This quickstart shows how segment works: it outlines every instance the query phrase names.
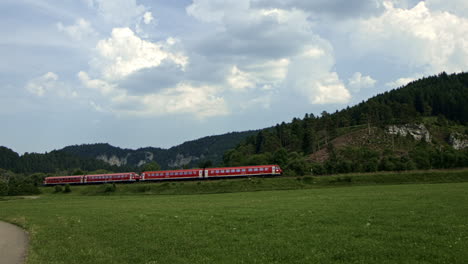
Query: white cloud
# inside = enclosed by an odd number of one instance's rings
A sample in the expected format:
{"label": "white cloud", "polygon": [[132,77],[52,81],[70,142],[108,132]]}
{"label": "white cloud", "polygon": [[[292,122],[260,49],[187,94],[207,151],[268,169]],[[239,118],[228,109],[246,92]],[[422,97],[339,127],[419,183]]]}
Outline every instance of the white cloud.
{"label": "white cloud", "polygon": [[80,18],[76,20],[75,24],[68,26],[64,26],[61,22],[57,23],[57,27],[60,32],[64,32],[65,33],[72,38],[76,40],[82,40],[91,37],[97,36],[97,32],[94,30],[89,21],[86,20],[82,18]]}
{"label": "white cloud", "polygon": [[433,10],[449,12],[458,16],[468,18],[468,1],[464,0],[449,0],[451,1],[443,0],[425,0],[426,5],[429,9]]}
{"label": "white cloud", "polygon": [[351,99],[351,95],[342,82],[335,71],[330,73],[326,73],[320,78],[315,78],[306,82],[302,81],[297,84],[304,85],[300,88],[304,90],[304,95],[306,95],[311,103],[316,104],[331,104],[329,103],[342,104],[347,103]]}
{"label": "white cloud", "polygon": [[281,84],[285,80],[288,71],[289,59],[280,59],[276,60],[271,60],[259,62],[250,62],[253,64],[244,63],[242,71],[238,66],[232,66],[230,74],[227,77],[227,82],[234,91],[245,91],[248,89],[253,89],[258,88],[264,90],[269,90]]}
{"label": "white cloud", "polygon": [[188,58],[180,53],[175,53],[170,51],[170,46],[163,43],[155,43],[143,40],[136,35],[133,31],[128,28],[114,28],[110,39],[99,41],[96,48],[97,52],[97,57],[93,60],[92,64],[97,70],[101,72],[104,78],[108,80],[115,80],[122,79],[129,75],[142,69],[156,67],[160,65],[164,62],[169,62],[179,66],[184,69],[188,62]]}
{"label": "white cloud", "polygon": [[398,88],[404,86],[409,83],[418,79],[418,77],[403,77],[391,82],[386,83],[385,85],[390,88],[395,89],[393,88]]}
{"label": "white cloud", "polygon": [[425,74],[434,74],[442,71],[455,72],[466,70],[466,61],[468,61],[468,19],[460,17],[450,13],[430,10],[423,1],[410,9],[397,8],[389,1],[384,1],[385,11],[382,15],[361,21],[356,32],[356,37],[353,41],[357,49],[362,51],[379,53],[388,60],[416,69],[424,69]]}
{"label": "white cloud", "polygon": [[96,8],[101,16],[110,23],[121,26],[129,26],[133,24],[147,11],[145,6],[141,5],[138,5],[136,0],[86,0],[90,8]]}
{"label": "white cloud", "polygon": [[26,84],[25,88],[31,93],[37,96],[42,97],[46,95],[56,95],[62,97],[76,97],[78,96],[77,92],[72,89],[67,85],[59,80],[59,76],[53,72],[47,72],[47,73],[37,78],[32,79]]}
{"label": "white cloud", "polygon": [[238,91],[244,91],[249,88],[254,88],[256,85],[252,75],[246,72],[239,70],[237,66],[233,66],[231,70],[231,74],[227,77],[227,80],[232,89]]}
{"label": "white cloud", "polygon": [[236,14],[241,13],[248,10],[250,5],[250,0],[194,0],[191,5],[186,8],[187,13],[201,21],[208,22],[221,22],[225,17],[231,14]]}
{"label": "white cloud", "polygon": [[120,94],[123,92],[118,89],[116,85],[114,84],[109,83],[103,80],[97,79],[91,79],[87,73],[82,71],[80,71],[77,76],[82,83],[86,87],[97,91],[101,94],[107,96],[107,95],[111,95],[116,96],[116,94]]}
{"label": "white cloud", "polygon": [[209,34],[201,47],[201,52],[212,57],[218,56],[222,59],[231,63],[227,77],[227,82],[233,91],[247,91],[251,92],[265,90],[279,91],[283,94],[287,93],[306,98],[312,104],[341,103],[348,102],[351,97],[348,91],[336,72],[332,71],[334,63],[333,49],[328,41],[322,38],[313,31],[314,26],[309,18],[309,14],[299,9],[291,7],[287,9],[266,6],[257,6],[255,1],[244,0],[240,1],[219,1],[195,0],[186,10],[188,14],[201,21],[215,24],[214,30],[215,34]]}
{"label": "white cloud", "polygon": [[80,72],[78,76],[84,86],[98,91],[103,95],[102,100],[98,106],[93,100],[90,104],[95,110],[100,112],[107,111],[118,115],[141,116],[158,116],[170,114],[189,114],[201,119],[214,116],[222,116],[228,114],[229,110],[223,98],[218,95],[220,90],[219,87],[203,85],[198,86],[182,82],[175,87],[168,88],[161,91],[142,95],[130,95],[125,89],[119,88],[116,84],[112,84],[104,80],[96,79],[91,79],[86,72]]}
{"label": "white cloud", "polygon": [[369,76],[364,76],[359,72],[355,72],[352,77],[348,79],[348,87],[354,92],[358,92],[362,89],[365,89],[373,87],[377,81],[373,79]]}
{"label": "white cloud", "polygon": [[143,20],[145,24],[150,24],[154,19],[151,12],[145,12],[143,16]]}
{"label": "white cloud", "polygon": [[180,83],[177,87],[163,90],[162,92],[141,97],[141,101],[145,107],[145,110],[141,112],[134,112],[138,115],[145,115],[152,114],[156,115],[171,114],[192,114],[201,119],[214,116],[222,116],[230,113],[223,98],[215,95],[219,89],[218,87],[208,86],[194,86],[188,83]]}

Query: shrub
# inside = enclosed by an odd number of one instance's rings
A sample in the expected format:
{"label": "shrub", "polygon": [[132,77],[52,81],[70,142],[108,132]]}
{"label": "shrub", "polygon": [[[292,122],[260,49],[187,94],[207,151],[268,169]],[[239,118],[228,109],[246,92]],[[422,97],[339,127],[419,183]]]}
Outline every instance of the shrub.
{"label": "shrub", "polygon": [[151,186],[147,185],[141,185],[143,186],[138,186],[136,190],[138,192],[147,192],[151,190]]}
{"label": "shrub", "polygon": [[62,186],[58,185],[57,184],[54,188],[54,193],[58,193],[63,191]]}
{"label": "shrub", "polygon": [[112,184],[105,184],[104,187],[104,192],[106,193],[115,192],[116,188],[115,183],[114,184],[110,185]]}
{"label": "shrub", "polygon": [[1,180],[0,181],[0,196],[4,196],[8,195],[8,184],[5,182]]}
{"label": "shrub", "polygon": [[313,178],[309,176],[307,176],[303,178],[303,182],[307,184],[312,184],[313,182]]}
{"label": "shrub", "polygon": [[66,193],[70,193],[71,191],[70,185],[68,184],[66,184],[64,189],[63,192]]}

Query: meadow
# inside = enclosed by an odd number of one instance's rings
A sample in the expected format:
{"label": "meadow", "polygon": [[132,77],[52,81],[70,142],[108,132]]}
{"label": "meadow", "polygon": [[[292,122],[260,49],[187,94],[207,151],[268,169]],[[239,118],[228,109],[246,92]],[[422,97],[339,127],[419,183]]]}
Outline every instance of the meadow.
{"label": "meadow", "polygon": [[[31,244],[27,263],[255,263],[466,263],[468,259],[468,183],[451,183],[348,186],[287,190],[228,193],[219,194],[161,195],[138,194],[82,195],[75,188],[71,194],[45,194],[36,199],[16,199],[0,201],[0,219],[20,225],[30,232]],[[193,182],[168,186],[187,186]],[[91,190],[86,185],[82,191]],[[338,181],[348,183],[347,179]]]}

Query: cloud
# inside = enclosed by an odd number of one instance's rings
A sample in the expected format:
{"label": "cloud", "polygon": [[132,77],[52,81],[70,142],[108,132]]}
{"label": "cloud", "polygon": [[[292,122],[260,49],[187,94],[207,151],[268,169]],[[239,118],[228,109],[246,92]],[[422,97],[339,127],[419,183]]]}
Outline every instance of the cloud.
{"label": "cloud", "polygon": [[109,23],[120,26],[129,26],[137,22],[140,17],[146,15],[147,10],[145,6],[137,4],[136,0],[85,0],[90,8],[96,8],[101,16]]}
{"label": "cloud", "polygon": [[143,16],[143,22],[146,24],[150,24],[154,19],[151,12],[145,12]]}
{"label": "cloud", "polygon": [[254,88],[256,85],[255,81],[253,80],[254,78],[252,75],[246,72],[239,70],[237,66],[233,66],[231,70],[231,74],[227,78],[227,80],[229,84],[232,88],[234,90],[240,91],[244,91],[248,88]]}
{"label": "cloud", "polygon": [[86,72],[80,72],[78,76],[84,86],[93,90],[97,90],[103,97],[99,105],[92,101],[90,103],[95,110],[101,112],[107,111],[117,115],[138,116],[159,116],[171,114],[185,114],[192,115],[200,119],[215,116],[222,116],[229,113],[228,108],[223,98],[218,95],[220,87],[201,85],[197,86],[189,83],[181,82],[177,86],[165,89],[158,92],[149,93],[141,95],[130,95],[127,90],[121,88],[104,80],[96,79],[91,79]]}
{"label": "cloud", "polygon": [[348,79],[348,87],[354,92],[358,92],[362,89],[370,88],[374,86],[377,81],[373,79],[369,76],[362,76],[362,73],[358,72],[355,72],[352,77]]}
{"label": "cloud", "polygon": [[120,91],[115,84],[112,84],[100,79],[91,79],[87,73],[82,71],[80,71],[77,75],[79,79],[85,87],[92,89],[99,92],[102,95],[106,96],[111,95],[116,96],[116,94],[120,94],[124,92]]}
{"label": "cloud", "polygon": [[185,9],[189,15],[203,22],[214,24],[212,31],[202,36],[196,46],[195,51],[214,60],[223,60],[226,64],[230,64],[226,79],[228,85],[233,91],[242,92],[249,90],[250,93],[261,90],[282,91],[278,94],[292,93],[297,96],[306,98],[310,104],[344,103],[350,100],[349,92],[339,78],[338,74],[331,70],[334,66],[333,49],[328,41],[322,38],[313,31],[314,26],[305,11],[295,8],[278,8],[273,6],[261,5],[254,1],[245,0],[239,1],[218,1],[196,0]]}
{"label": "cloud", "polygon": [[64,32],[65,33],[70,37],[76,40],[81,40],[97,36],[97,32],[96,32],[88,21],[82,18],[80,18],[76,20],[75,24],[68,26],[64,26],[61,22],[57,23],[57,27],[60,32]]}
{"label": "cloud", "polygon": [[322,79],[315,81],[311,83],[311,88],[314,92],[310,99],[311,99],[313,103],[318,104],[341,103],[347,103],[351,99],[351,95],[344,85],[338,77],[337,73],[330,73]]}
{"label": "cloud", "polygon": [[294,9],[294,8],[303,10],[310,13],[314,14],[314,18],[326,16],[330,17],[336,20],[346,19],[360,17],[368,17],[372,15],[375,15],[381,12],[382,8],[380,1],[372,0],[356,0],[352,1],[346,0],[258,0],[253,2],[253,5],[260,8],[271,8]]}
{"label": "cloud", "polygon": [[385,11],[382,15],[363,20],[358,24],[353,41],[357,50],[382,54],[383,59],[393,61],[398,64],[407,65],[410,69],[421,70],[428,74],[434,74],[442,71],[455,72],[466,70],[466,61],[468,61],[468,19],[446,12],[429,10],[425,2],[420,2],[410,9],[397,8],[389,1],[384,1]]}
{"label": "cloud", "polygon": [[254,62],[250,63],[244,63],[242,71],[237,65],[232,66],[231,71],[227,78],[228,83],[234,91],[246,91],[247,89],[262,88],[262,89],[276,87],[283,81],[285,80],[288,71],[289,59],[280,59],[276,60],[270,60],[257,63]]}
{"label": "cloud", "polygon": [[403,77],[391,82],[386,83],[385,85],[390,88],[395,89],[393,88],[398,88],[406,85],[411,82],[416,80],[420,78],[417,77]]}
{"label": "cloud", "polygon": [[194,86],[188,83],[180,83],[177,87],[163,90],[162,92],[141,97],[141,103],[145,106],[145,110],[140,112],[135,112],[135,114],[140,115],[154,114],[158,115],[169,114],[192,114],[201,119],[209,117],[227,115],[229,111],[223,98],[215,95],[219,89],[219,88],[211,86]]}
{"label": "cloud", "polygon": [[448,12],[460,17],[468,18],[468,2],[464,0],[453,0],[449,1],[443,0],[426,0],[425,2],[427,7],[431,10],[441,11],[446,12]]}
{"label": "cloud", "polygon": [[108,80],[117,80],[122,79],[130,75],[143,69],[157,67],[164,62],[169,62],[179,66],[182,70],[188,63],[188,58],[180,53],[171,52],[171,45],[166,43],[155,43],[140,39],[130,28],[114,28],[109,39],[99,41],[96,48],[97,56],[92,62],[93,66],[102,73],[103,77]]}
{"label": "cloud", "polygon": [[43,97],[46,95],[56,95],[62,97],[76,97],[78,96],[77,92],[72,89],[67,85],[59,80],[59,76],[53,72],[48,72],[43,75],[39,77],[33,79],[28,82],[25,87],[29,92],[39,97]]}

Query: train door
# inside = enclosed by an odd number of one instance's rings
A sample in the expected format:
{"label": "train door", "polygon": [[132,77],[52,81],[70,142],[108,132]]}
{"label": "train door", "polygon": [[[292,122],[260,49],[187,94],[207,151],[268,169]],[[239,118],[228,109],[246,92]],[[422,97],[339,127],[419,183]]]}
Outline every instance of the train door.
{"label": "train door", "polygon": [[203,172],[203,170],[199,170],[199,178],[203,178],[204,177]]}

